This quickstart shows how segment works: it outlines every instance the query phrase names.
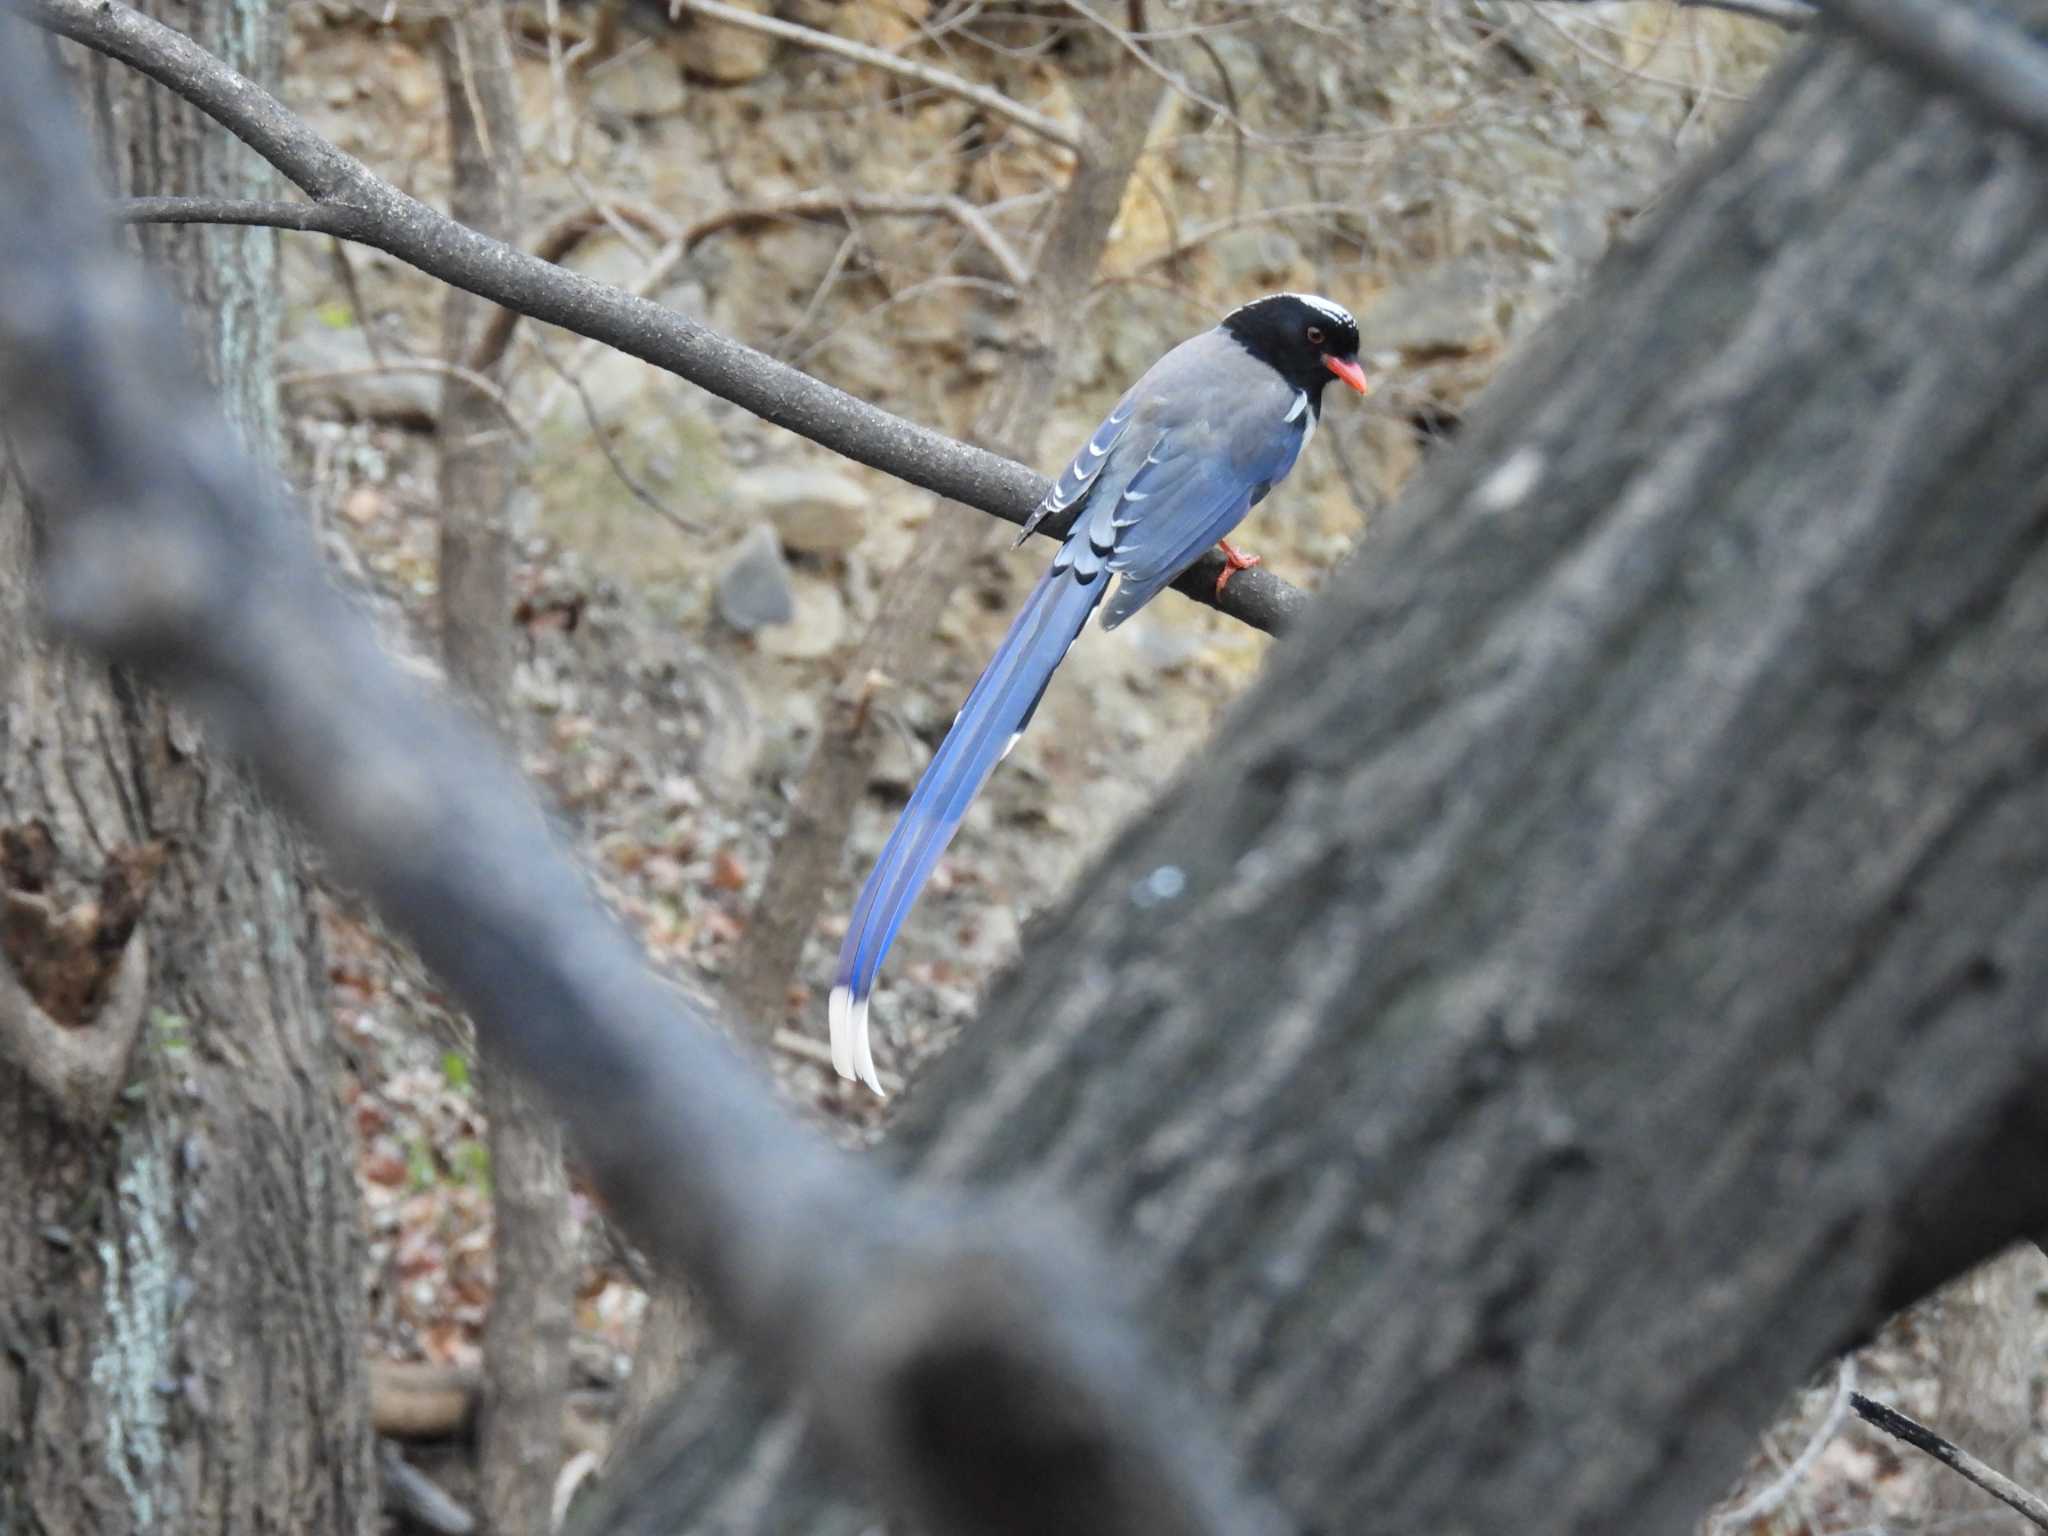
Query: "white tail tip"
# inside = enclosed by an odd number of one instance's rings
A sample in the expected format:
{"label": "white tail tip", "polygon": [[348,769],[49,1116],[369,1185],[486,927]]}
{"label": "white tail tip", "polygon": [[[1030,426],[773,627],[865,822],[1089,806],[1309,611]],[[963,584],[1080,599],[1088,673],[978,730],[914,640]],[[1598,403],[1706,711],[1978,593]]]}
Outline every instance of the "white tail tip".
{"label": "white tail tip", "polygon": [[835,986],[829,995],[828,1006],[832,1055],[835,1070],[841,1077],[862,1082],[879,1097],[886,1097],[872,1056],[868,1021],[869,999],[865,996],[856,998],[847,986]]}

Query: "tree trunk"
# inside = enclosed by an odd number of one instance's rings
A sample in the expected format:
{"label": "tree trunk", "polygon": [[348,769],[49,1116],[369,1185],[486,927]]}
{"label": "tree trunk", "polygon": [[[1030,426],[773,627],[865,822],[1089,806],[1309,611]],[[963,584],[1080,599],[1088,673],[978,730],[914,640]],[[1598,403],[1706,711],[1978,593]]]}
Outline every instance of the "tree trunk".
{"label": "tree trunk", "polygon": [[[480,1076],[492,1181],[494,1290],[484,1339],[485,1381],[479,1427],[479,1512],[487,1536],[543,1536],[550,1526],[553,1487],[561,1459],[571,1320],[571,1227],[561,1128],[498,1061],[486,1059]],[[517,450],[495,400],[460,379],[444,386],[441,421],[439,607],[449,680],[511,740],[512,630],[510,497],[519,477]],[[521,157],[518,105],[504,14],[499,0],[468,0],[434,28],[452,139],[451,217],[498,239],[517,240]],[[494,306],[452,287],[444,300],[443,356],[452,365],[465,364]],[[502,355],[488,369],[495,378],[506,372]]]}
{"label": "tree trunk", "polygon": [[[1118,1249],[1141,1316],[1232,1426],[1240,1455],[1308,1533],[1682,1531],[1713,1501],[1788,1388],[1903,1302],[2048,1218],[2048,885],[2048,158],[1827,32],[1786,67],[1744,124],[1505,374],[1164,800],[1035,931],[976,1025],[905,1105],[888,1154],[929,1180],[1016,1181],[1083,1210]],[[855,1531],[873,1519],[802,1450],[803,1422],[714,1361],[613,1501],[614,1531]],[[2048,0],[2012,0],[2029,24],[2048,20]]]}
{"label": "tree trunk", "polygon": [[[0,1531],[367,1532],[376,1513],[363,1371],[360,1220],[323,999],[324,972],[295,844],[234,774],[203,757],[192,727],[126,680],[42,640],[28,565],[36,520],[0,459],[0,868],[6,890],[0,977],[0,1136],[15,1164],[0,1186]],[[278,304],[274,232],[220,227],[144,231],[149,257],[178,283],[226,409],[259,459],[278,458],[273,357]],[[109,166],[122,192],[275,197],[273,179],[247,150],[126,69],[91,58],[81,73]],[[276,78],[285,16],[266,0],[151,8],[258,80]],[[41,46],[10,24],[2,47]]]}

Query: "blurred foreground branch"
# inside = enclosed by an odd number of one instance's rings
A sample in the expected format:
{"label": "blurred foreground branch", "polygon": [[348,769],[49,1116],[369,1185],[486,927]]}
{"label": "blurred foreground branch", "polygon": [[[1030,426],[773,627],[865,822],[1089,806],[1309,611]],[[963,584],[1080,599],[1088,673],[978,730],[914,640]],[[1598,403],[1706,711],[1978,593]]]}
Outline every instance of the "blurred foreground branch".
{"label": "blurred foreground branch", "polygon": [[1815,6],[1935,87],[1958,94],[1975,107],[2043,142],[2048,142],[2048,46],[1993,7],[1954,0],[1815,0]]}

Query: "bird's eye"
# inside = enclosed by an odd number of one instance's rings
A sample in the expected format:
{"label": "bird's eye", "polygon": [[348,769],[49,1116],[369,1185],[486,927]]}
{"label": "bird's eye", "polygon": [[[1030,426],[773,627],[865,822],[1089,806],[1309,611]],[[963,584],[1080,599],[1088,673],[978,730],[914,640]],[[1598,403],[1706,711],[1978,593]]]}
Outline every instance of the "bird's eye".
{"label": "bird's eye", "polygon": [[1312,325],[1306,328],[1305,337],[1308,342],[1313,345],[1321,345],[1325,339],[1325,334],[1322,328]]}

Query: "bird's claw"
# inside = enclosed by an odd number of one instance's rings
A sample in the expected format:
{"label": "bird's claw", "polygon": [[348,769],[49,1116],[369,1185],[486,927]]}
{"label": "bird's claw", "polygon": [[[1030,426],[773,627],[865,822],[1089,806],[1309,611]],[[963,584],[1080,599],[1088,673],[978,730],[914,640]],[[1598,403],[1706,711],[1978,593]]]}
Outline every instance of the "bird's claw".
{"label": "bird's claw", "polygon": [[1236,572],[1262,564],[1262,558],[1256,554],[1240,551],[1227,540],[1218,540],[1218,547],[1224,556],[1225,567],[1218,577],[1215,588],[1215,597],[1220,600],[1229,581]]}

